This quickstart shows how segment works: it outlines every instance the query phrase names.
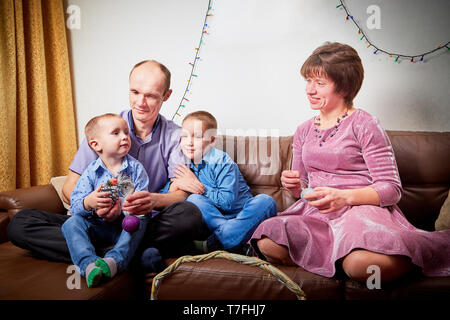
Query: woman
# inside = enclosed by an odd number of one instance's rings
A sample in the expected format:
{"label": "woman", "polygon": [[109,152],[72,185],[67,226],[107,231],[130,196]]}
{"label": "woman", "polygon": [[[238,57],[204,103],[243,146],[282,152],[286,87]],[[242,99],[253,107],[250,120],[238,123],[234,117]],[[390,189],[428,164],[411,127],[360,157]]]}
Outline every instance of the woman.
{"label": "woman", "polygon": [[298,200],[301,190],[306,187],[314,188],[314,192],[304,196],[305,202],[300,200],[283,212],[261,223],[249,241],[259,256],[275,263],[301,266],[308,271],[332,278],[340,265],[350,278],[364,282],[369,275],[367,271],[369,266],[374,265],[380,268],[381,281],[391,281],[412,270],[414,265],[421,267],[424,274],[431,276],[450,276],[450,230],[439,232],[427,232],[416,228],[408,222],[396,204],[401,198],[402,189],[392,147],[388,137],[377,119],[366,112],[353,106],[353,100],[360,88],[364,77],[363,65],[356,51],[348,45],[337,43],[327,43],[314,51],[301,68],[301,74],[307,81],[306,92],[311,108],[319,111],[319,115],[301,124],[294,135],[292,170],[282,171],[281,184]]}

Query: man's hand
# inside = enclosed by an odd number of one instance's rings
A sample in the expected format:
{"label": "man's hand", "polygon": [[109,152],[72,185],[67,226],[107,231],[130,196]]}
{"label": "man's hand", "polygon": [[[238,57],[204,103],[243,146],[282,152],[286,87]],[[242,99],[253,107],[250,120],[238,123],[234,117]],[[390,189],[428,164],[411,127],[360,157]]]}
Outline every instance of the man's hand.
{"label": "man's hand", "polygon": [[155,200],[153,198],[152,194],[147,191],[137,191],[125,198],[125,200],[122,206],[122,210],[129,212],[134,215],[138,215],[147,214],[151,213],[156,204]]}
{"label": "man's hand", "polygon": [[204,185],[200,182],[196,176],[190,169],[190,168],[184,165],[179,165],[174,168],[174,173],[175,177],[173,180],[174,187],[182,190],[188,192],[198,194],[203,194],[205,191]]}
{"label": "man's hand", "polygon": [[83,203],[85,209],[88,210],[95,209],[96,211],[100,209],[109,209],[112,205],[113,201],[112,200],[109,196],[109,192],[104,192],[100,191],[102,187],[101,183],[96,190],[92,191],[89,195],[84,198]]}

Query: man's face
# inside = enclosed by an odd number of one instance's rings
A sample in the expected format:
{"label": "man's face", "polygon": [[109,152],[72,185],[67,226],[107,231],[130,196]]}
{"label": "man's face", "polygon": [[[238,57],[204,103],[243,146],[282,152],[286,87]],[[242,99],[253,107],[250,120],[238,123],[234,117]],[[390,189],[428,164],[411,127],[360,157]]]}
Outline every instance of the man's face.
{"label": "man's face", "polygon": [[137,121],[146,123],[150,122],[153,124],[157,117],[161,108],[163,102],[167,100],[171,94],[171,90],[166,90],[166,85],[165,76],[158,66],[151,63],[146,63],[136,68],[130,76],[129,83],[130,90],[129,95],[130,107],[131,107],[134,120]]}

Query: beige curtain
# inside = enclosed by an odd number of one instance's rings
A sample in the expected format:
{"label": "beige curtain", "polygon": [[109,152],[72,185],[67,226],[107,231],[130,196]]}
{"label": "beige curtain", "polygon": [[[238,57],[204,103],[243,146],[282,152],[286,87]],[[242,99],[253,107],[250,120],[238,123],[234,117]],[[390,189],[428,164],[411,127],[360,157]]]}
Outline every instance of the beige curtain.
{"label": "beige curtain", "polygon": [[71,84],[64,12],[62,0],[0,0],[0,191],[37,185],[47,184],[52,176],[65,175],[77,149],[76,129]]}

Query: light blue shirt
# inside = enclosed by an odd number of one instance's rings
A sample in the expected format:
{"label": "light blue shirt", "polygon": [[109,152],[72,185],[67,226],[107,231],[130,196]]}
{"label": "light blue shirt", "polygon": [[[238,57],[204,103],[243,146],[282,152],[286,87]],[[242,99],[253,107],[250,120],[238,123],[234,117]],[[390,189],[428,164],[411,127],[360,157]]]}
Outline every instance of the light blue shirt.
{"label": "light blue shirt", "polygon": [[[187,164],[205,188],[204,196],[210,199],[221,212],[225,214],[233,214],[241,211],[246,201],[252,197],[250,189],[236,164],[227,153],[213,147],[210,152],[204,156],[197,168],[193,163]],[[171,182],[168,182],[162,192],[167,192]]]}
{"label": "light blue shirt", "polygon": [[[87,167],[78,180],[74,190],[71,195],[70,204],[71,202],[70,211],[71,215],[80,215],[84,217],[88,217],[92,215],[92,210],[85,210],[83,203],[84,198],[97,188],[100,184],[105,185],[108,180],[115,177],[106,167],[100,157],[95,160]],[[128,154],[123,159],[121,167],[117,173],[121,172],[127,174],[133,182],[135,191],[148,190],[149,179],[145,169],[141,163]]]}

